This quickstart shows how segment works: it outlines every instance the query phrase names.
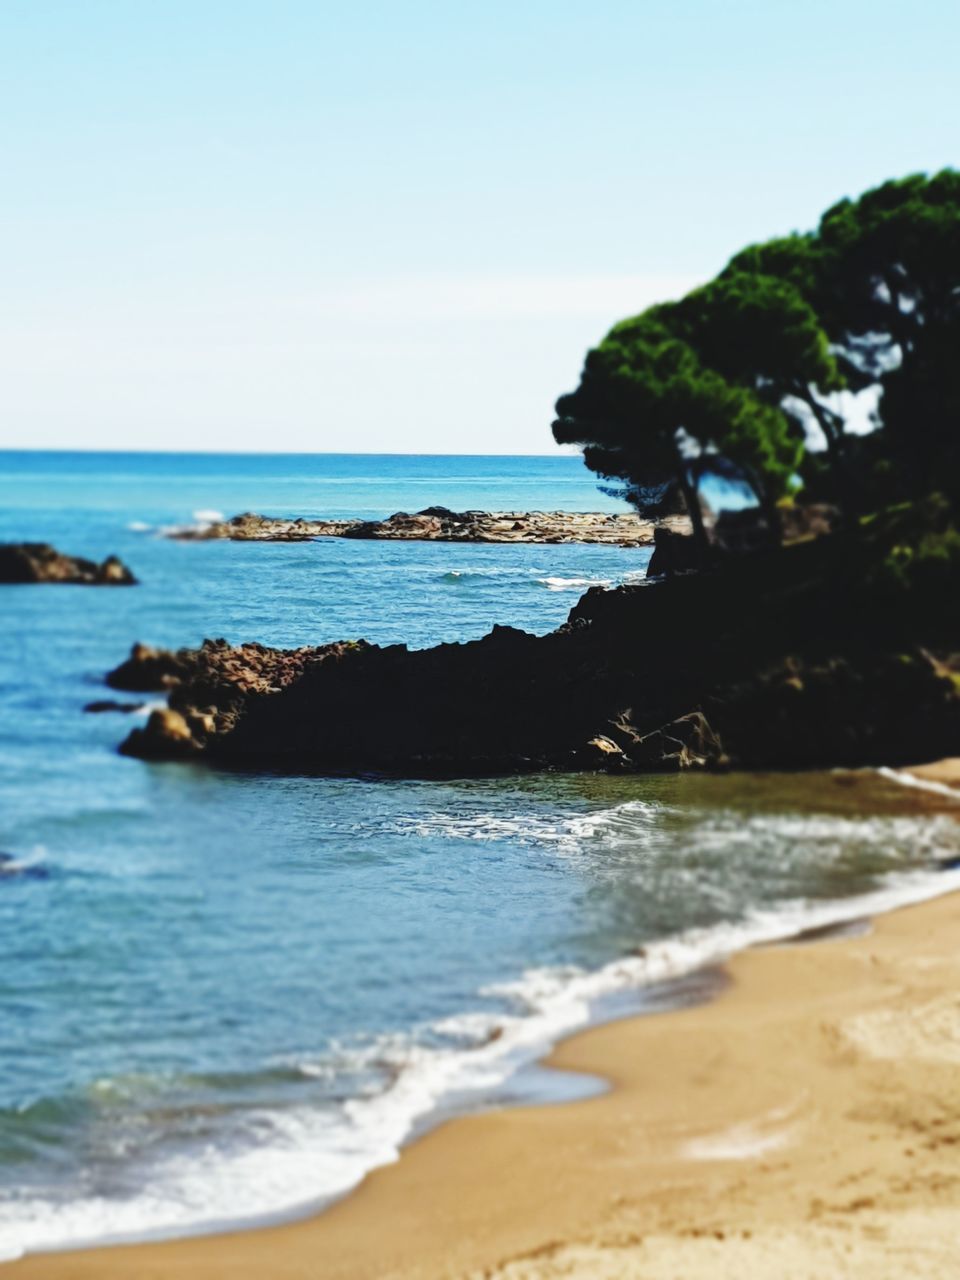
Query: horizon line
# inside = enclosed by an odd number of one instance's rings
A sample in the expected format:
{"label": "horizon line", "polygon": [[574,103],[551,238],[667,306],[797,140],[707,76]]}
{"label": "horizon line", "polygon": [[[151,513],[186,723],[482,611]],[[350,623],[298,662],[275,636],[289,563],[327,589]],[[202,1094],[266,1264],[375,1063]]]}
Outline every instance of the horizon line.
{"label": "horizon line", "polygon": [[381,457],[449,457],[470,458],[475,457],[498,458],[558,458],[583,456],[577,453],[564,452],[561,447],[550,453],[520,452],[507,453],[493,452],[476,452],[390,451],[365,449],[349,450],[282,450],[174,449],[147,449],[51,446],[33,447],[0,445],[0,454],[48,454],[79,453],[93,455],[174,456],[178,455],[199,456],[269,457],[339,457],[358,456]]}

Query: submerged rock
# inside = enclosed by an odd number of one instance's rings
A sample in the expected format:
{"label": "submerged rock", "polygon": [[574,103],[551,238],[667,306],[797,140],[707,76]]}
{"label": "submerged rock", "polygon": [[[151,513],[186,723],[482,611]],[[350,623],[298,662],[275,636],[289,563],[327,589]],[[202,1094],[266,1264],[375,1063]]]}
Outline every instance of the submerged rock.
{"label": "submerged rock", "polygon": [[84,712],[96,714],[109,713],[121,713],[130,714],[141,711],[144,705],[143,703],[125,703],[110,699],[102,699],[89,702],[83,708]]}
{"label": "submerged rock", "polygon": [[0,543],[0,584],[26,584],[49,583],[112,586],[134,585],[137,581],[131,571],[115,556],[110,556],[101,563],[60,553],[52,545],[41,543]]}

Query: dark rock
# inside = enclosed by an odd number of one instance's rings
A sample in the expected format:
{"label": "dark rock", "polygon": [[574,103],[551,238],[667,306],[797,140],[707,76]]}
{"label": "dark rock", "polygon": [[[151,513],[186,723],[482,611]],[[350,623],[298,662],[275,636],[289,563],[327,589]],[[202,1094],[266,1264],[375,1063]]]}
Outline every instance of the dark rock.
{"label": "dark rock", "polygon": [[644,770],[677,770],[694,767],[726,765],[727,759],[720,740],[711,728],[702,712],[694,711],[680,717],[668,724],[634,739],[626,748],[635,767]]}
{"label": "dark rock", "polygon": [[108,700],[95,700],[85,705],[83,711],[89,713],[134,713],[143,709],[143,703],[125,703],[107,699]]}
{"label": "dark rock", "polygon": [[599,735],[589,740],[583,754],[583,764],[585,768],[609,772],[622,772],[631,768],[632,762],[620,746],[607,736]]}
{"label": "dark rock", "polygon": [[692,534],[677,531],[664,526],[657,526],[654,535],[654,550],[647,568],[646,576],[650,578],[695,571],[701,568],[700,556],[696,543]]}
{"label": "dark rock", "polygon": [[115,689],[136,692],[157,692],[166,690],[186,676],[196,666],[192,651],[175,652],[138,643],[133,646],[130,657],[106,675],[106,684]]}
{"label": "dark rock", "polygon": [[200,649],[164,655],[161,677],[178,721],[153,720],[130,735],[124,750],[144,756],[192,755],[238,766],[341,772],[476,775],[544,769],[792,768],[910,763],[960,752],[960,660],[951,656],[960,626],[960,598],[943,592],[911,597],[911,609],[893,609],[866,584],[856,546],[819,538],[780,550],[730,558],[721,572],[682,573],[615,590],[590,590],[578,602],[565,625],[545,637],[499,626],[481,640],[417,651],[352,642],[288,651],[208,640]]}
{"label": "dark rock", "polygon": [[126,586],[136,584],[136,579],[129,569],[115,556],[111,556],[99,564],[91,560],[62,554],[49,544],[37,543],[0,544],[0,584],[29,584],[46,583],[111,586]]}
{"label": "dark rock", "polygon": [[755,506],[737,510],[725,510],[720,512],[713,521],[711,532],[711,541],[715,549],[726,554],[745,554],[778,545],[781,538],[781,529],[778,523],[772,525],[771,518],[761,508]]}
{"label": "dark rock", "polygon": [[462,523],[469,521],[471,517],[470,513],[458,513],[441,505],[435,505],[423,509],[416,514],[422,516],[435,517],[446,520]]}
{"label": "dark rock", "polygon": [[[709,556],[712,563],[716,558],[768,551],[781,544],[787,546],[829,535],[840,527],[840,512],[824,502],[787,506],[768,516],[758,507],[723,511],[708,520]],[[648,578],[702,569],[701,558],[690,530],[662,525],[655,530],[653,555],[647,569]]]}
{"label": "dark rock", "polygon": [[119,750],[124,753],[150,759],[183,759],[196,753],[200,748],[200,742],[195,738],[186,718],[178,711],[167,708],[152,711],[145,729],[134,729]]}

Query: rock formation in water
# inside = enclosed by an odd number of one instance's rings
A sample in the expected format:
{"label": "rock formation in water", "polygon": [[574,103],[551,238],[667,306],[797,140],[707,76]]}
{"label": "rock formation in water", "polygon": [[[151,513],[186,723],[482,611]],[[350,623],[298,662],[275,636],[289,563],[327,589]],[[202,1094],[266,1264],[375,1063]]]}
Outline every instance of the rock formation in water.
{"label": "rock formation in water", "polygon": [[184,650],[176,652],[138,643],[133,646],[130,656],[107,675],[106,682],[111,688],[128,692],[148,692],[161,691],[181,682],[193,670],[194,662],[193,657],[194,651]]}
{"label": "rock formation in water", "polygon": [[755,769],[907,763],[960,751],[960,696],[951,640],[958,632],[958,606],[935,595],[914,599],[912,611],[896,608],[868,582],[861,562],[830,537],[725,563],[722,572],[682,573],[630,587],[588,591],[559,630],[541,637],[498,626],[481,640],[418,651],[353,641],[291,651],[214,641],[175,654],[141,647],[109,678],[114,687],[168,690],[168,706],[127,737],[123,752],[147,758],[205,758],[235,765],[335,772],[377,771],[406,774],[487,774],[548,768],[620,771],[734,765]]}
{"label": "rock formation in water", "polygon": [[115,556],[111,556],[99,564],[91,560],[62,554],[49,544],[37,543],[0,544],[0,584],[26,584],[47,583],[107,586],[124,586],[136,584],[136,579],[130,570]]}
{"label": "rock formation in water", "polygon": [[[242,541],[309,541],[323,536],[366,540],[426,541],[497,543],[596,543],[633,547],[653,544],[655,523],[633,513],[503,512],[470,511],[457,513],[437,505],[414,514],[399,512],[382,521],[364,521],[357,519],[284,519],[247,513],[203,526],[179,528],[168,535],[183,540],[224,539]],[[666,525],[678,531],[688,531],[689,523],[685,516],[667,516]]]}
{"label": "rock formation in water", "polygon": [[95,714],[111,713],[132,714],[143,710],[145,704],[138,702],[122,702],[110,699],[99,699],[87,703],[83,708],[83,712]]}

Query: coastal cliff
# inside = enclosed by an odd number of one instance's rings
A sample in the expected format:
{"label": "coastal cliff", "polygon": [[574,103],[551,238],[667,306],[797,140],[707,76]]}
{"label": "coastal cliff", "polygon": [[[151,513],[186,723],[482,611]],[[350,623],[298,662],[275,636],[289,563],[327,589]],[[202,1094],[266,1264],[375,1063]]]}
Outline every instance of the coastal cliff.
{"label": "coastal cliff", "polygon": [[908,611],[865,571],[859,544],[827,536],[788,548],[731,559],[718,570],[652,579],[638,586],[588,591],[561,628],[543,637],[500,626],[478,641],[410,652],[404,645],[381,647],[358,640],[290,651],[209,640],[199,649],[170,653],[141,646],[108,679],[115,688],[168,691],[168,705],[129,735],[121,750],[145,758],[205,758],[231,764],[340,772],[380,771],[412,775],[501,773],[549,768],[623,771],[691,767],[797,768],[901,763],[960,751],[960,694],[950,637],[956,634],[955,605],[936,591],[917,594]]}

